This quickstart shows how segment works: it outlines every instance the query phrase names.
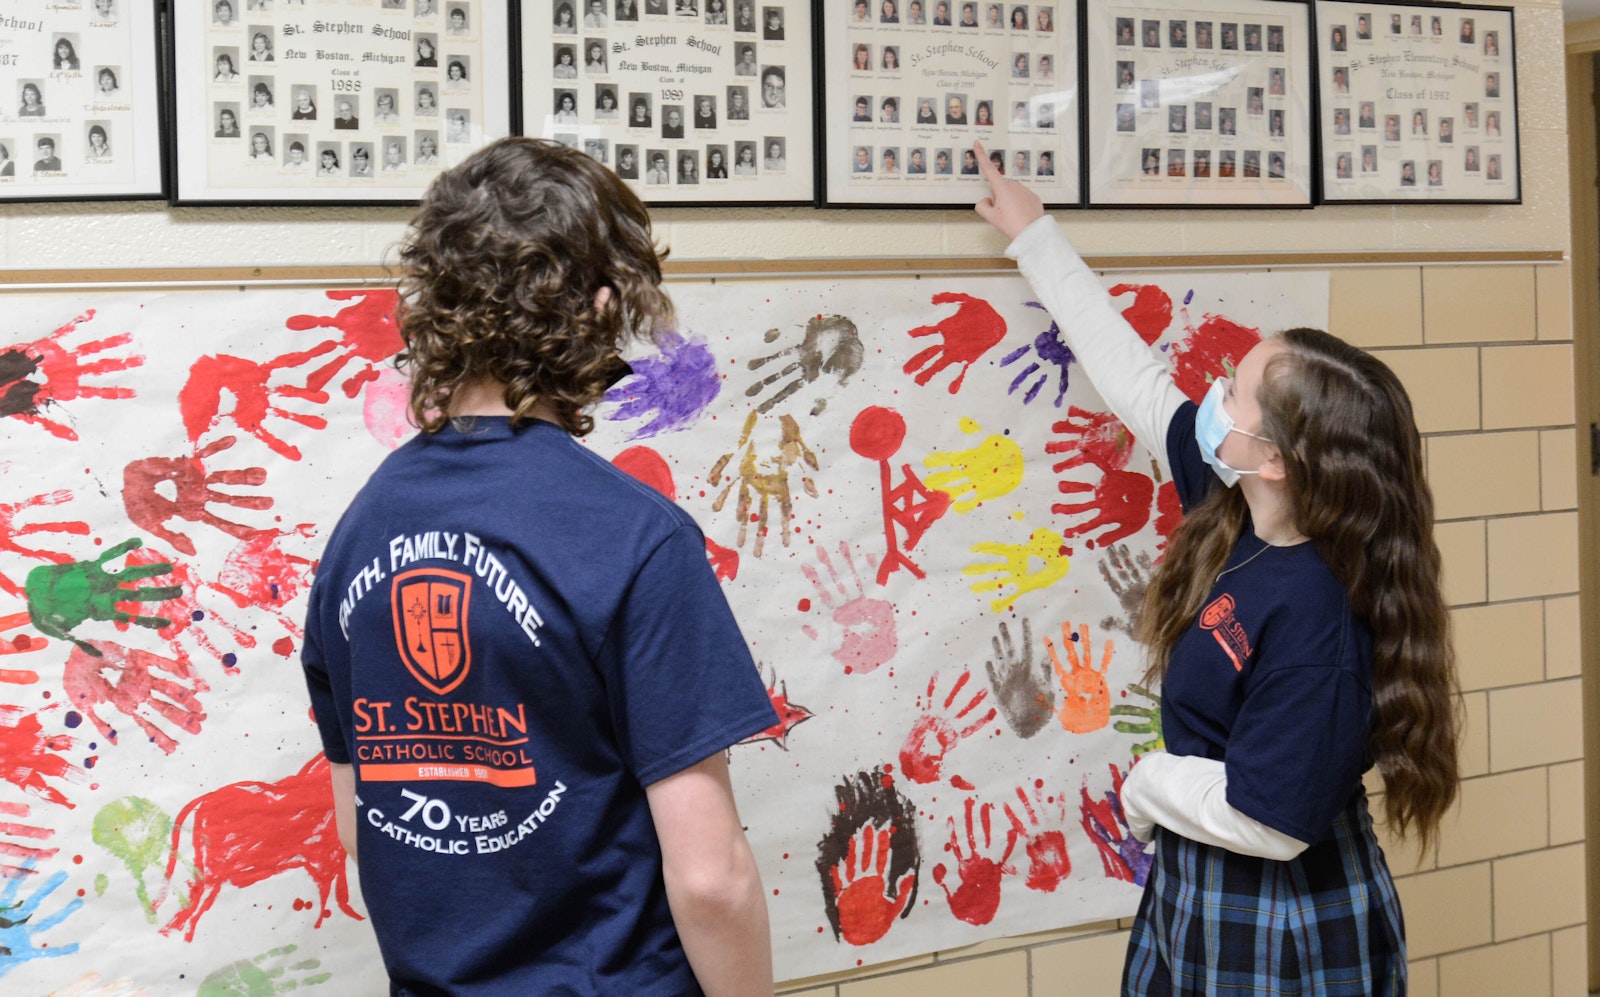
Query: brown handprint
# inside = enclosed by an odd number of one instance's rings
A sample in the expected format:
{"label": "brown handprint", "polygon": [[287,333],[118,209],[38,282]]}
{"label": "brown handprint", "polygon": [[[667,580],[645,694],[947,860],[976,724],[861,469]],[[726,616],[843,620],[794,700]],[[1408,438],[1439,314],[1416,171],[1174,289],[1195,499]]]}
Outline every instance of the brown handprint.
{"label": "brown handprint", "polygon": [[1064,667],[1053,642],[1047,636],[1045,644],[1063,694],[1057,717],[1063,728],[1070,733],[1087,733],[1104,728],[1110,721],[1110,695],[1106,680],[1113,653],[1113,641],[1106,640],[1099,669],[1094,668],[1088,625],[1083,623],[1074,634],[1069,623],[1062,623],[1062,646],[1069,663]]}
{"label": "brown handprint", "polygon": [[1016,869],[1006,864],[1021,835],[1019,828],[1013,824],[1005,832],[1004,850],[997,860],[986,854],[994,849],[993,804],[985,803],[976,811],[983,838],[980,846],[974,827],[975,800],[968,796],[965,801],[965,824],[966,852],[961,849],[955,817],[946,818],[950,837],[944,849],[954,855],[959,884],[953,893],[946,884],[950,872],[944,864],[936,864],[932,871],[933,878],[945,893],[952,914],[960,920],[973,925],[983,925],[993,920],[1000,902],[1002,876],[1015,874]]}
{"label": "brown handprint", "polygon": [[1098,563],[1098,569],[1108,588],[1118,599],[1124,614],[1122,618],[1108,617],[1101,621],[1102,628],[1120,630],[1132,637],[1136,633],[1144,599],[1154,567],[1150,555],[1142,551],[1133,555],[1125,543],[1109,546],[1107,557]]}
{"label": "brown handprint", "polygon": [[896,919],[904,919],[914,907],[922,858],[916,832],[917,806],[895,788],[895,779],[880,767],[846,776],[834,789],[835,802],[831,808],[827,831],[818,844],[815,867],[820,877],[824,911],[836,938],[853,945],[868,945],[883,937]]}
{"label": "brown handprint", "polygon": [[96,653],[92,655],[76,647],[69,656],[64,669],[63,685],[71,705],[84,713],[109,742],[118,743],[118,732],[101,714],[99,707],[110,707],[130,718],[160,750],[170,755],[178,747],[175,737],[156,724],[158,719],[187,734],[198,734],[206,717],[197,695],[210,689],[184,657],[174,659],[108,642],[93,642]]}
{"label": "brown handprint", "polygon": [[[752,551],[753,556],[761,557],[769,521],[769,504],[776,499],[781,517],[779,526],[782,545],[789,546],[793,502],[789,479],[791,468],[801,464],[814,470],[819,467],[816,455],[803,443],[797,422],[787,414],[780,416],[781,439],[776,453],[765,461],[758,460],[755,445],[750,441],[760,413],[752,411],[746,419],[737,446],[742,449],[737,476],[729,478],[727,485],[712,503],[713,511],[720,512],[730,494],[737,487],[738,548],[746,542],[752,504],[759,497],[759,510],[756,517],[758,528]],[[723,454],[712,468],[707,478],[712,485],[720,484],[734,453]],[[818,497],[815,482],[801,471],[801,485],[808,496]],[[771,471],[759,470],[762,462],[771,467]]]}
{"label": "brown handprint", "polygon": [[189,440],[197,443],[205,432],[217,425],[221,418],[222,396],[225,392],[234,396],[231,420],[242,430],[287,459],[300,460],[301,452],[265,426],[267,418],[274,417],[316,430],[327,427],[326,418],[292,411],[279,406],[276,399],[289,398],[321,404],[327,402],[329,395],[320,386],[276,385],[269,387],[268,382],[281,371],[293,370],[335,348],[337,343],[329,340],[309,350],[284,355],[264,363],[232,356],[203,356],[191,367],[188,380],[179,392],[179,407]]}
{"label": "brown handprint", "polygon": [[1015,648],[1007,622],[1000,622],[997,636],[992,638],[993,657],[985,663],[990,684],[995,693],[1000,714],[1012,731],[1022,738],[1030,738],[1039,732],[1055,714],[1055,685],[1048,662],[1042,658],[1035,664],[1029,623],[1025,618],[1022,622],[1022,646],[1020,652]]}
{"label": "brown handprint", "polygon": [[960,368],[948,389],[951,394],[957,394],[967,372],[987,351],[1003,340],[1006,332],[1006,322],[987,301],[959,292],[939,292],[932,297],[932,304],[958,303],[958,311],[933,325],[915,327],[907,333],[914,338],[939,335],[942,341],[919,352],[904,364],[903,371],[913,375],[917,385],[925,385],[935,376],[949,366],[959,364]]}
{"label": "brown handprint", "polygon": [[[175,518],[208,525],[240,539],[252,537],[261,530],[221,518],[206,508],[214,503],[241,509],[260,510],[271,508],[275,501],[269,496],[234,495],[216,490],[213,485],[258,487],[266,483],[267,471],[259,466],[233,470],[207,471],[204,459],[233,447],[237,437],[223,436],[198,451],[191,457],[150,457],[131,462],[124,469],[123,501],[130,519],[137,525],[185,554],[194,555],[197,548],[188,536],[166,526],[167,522]],[[161,486],[170,484],[175,497],[169,498],[162,493]]]}
{"label": "brown handprint", "polygon": [[[756,412],[763,414],[824,374],[832,375],[842,387],[862,366],[864,350],[856,325],[849,319],[841,315],[825,316],[818,315],[808,321],[803,339],[798,345],[782,349],[768,356],[751,359],[747,365],[749,370],[756,371],[768,364],[790,355],[796,357],[781,368],[746,387],[745,396],[754,399],[774,383],[792,375],[797,375],[773,395],[758,405]],[[817,415],[826,409],[827,399],[818,396],[810,410],[810,415]],[[764,336],[765,343],[775,342],[781,334],[778,329],[769,329]]]}
{"label": "brown handprint", "polygon": [[1148,522],[1155,493],[1155,483],[1145,475],[1124,470],[1107,470],[1095,484],[1071,480],[1059,481],[1058,490],[1066,496],[1088,492],[1092,496],[1083,502],[1052,504],[1051,511],[1056,514],[1070,517],[1093,512],[1091,518],[1063,530],[1063,537],[1083,536],[1104,526],[1103,532],[1087,541],[1088,546],[1104,546],[1126,538],[1139,530]]}
{"label": "brown handprint", "polygon": [[971,671],[964,669],[941,702],[934,697],[939,675],[936,671],[929,679],[926,697],[918,696],[917,706],[924,711],[914,722],[899,753],[902,772],[912,781],[925,784],[939,781],[946,754],[960,742],[980,730],[995,718],[996,710],[992,707],[964,727],[958,729],[952,721],[961,722],[980,707],[987,698],[987,690],[980,689],[951,716],[949,712],[971,677]]}

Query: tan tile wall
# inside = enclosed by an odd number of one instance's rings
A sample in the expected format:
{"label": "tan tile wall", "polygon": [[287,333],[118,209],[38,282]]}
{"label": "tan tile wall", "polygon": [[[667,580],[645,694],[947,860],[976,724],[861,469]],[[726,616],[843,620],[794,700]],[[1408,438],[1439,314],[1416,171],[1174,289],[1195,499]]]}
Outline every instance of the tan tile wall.
{"label": "tan tile wall", "polygon": [[[1565,265],[1391,267],[1336,271],[1331,280],[1330,331],[1377,353],[1394,368],[1412,395],[1440,520],[1437,530],[1454,624],[1465,720],[1461,792],[1434,854],[1384,838],[1407,920],[1414,997],[1580,997],[1585,992],[1584,825],[1577,563],[1576,465],[1569,276]],[[1108,923],[994,942],[846,974],[791,982],[779,990],[797,997],[1095,997],[1117,993],[1128,923]]]}

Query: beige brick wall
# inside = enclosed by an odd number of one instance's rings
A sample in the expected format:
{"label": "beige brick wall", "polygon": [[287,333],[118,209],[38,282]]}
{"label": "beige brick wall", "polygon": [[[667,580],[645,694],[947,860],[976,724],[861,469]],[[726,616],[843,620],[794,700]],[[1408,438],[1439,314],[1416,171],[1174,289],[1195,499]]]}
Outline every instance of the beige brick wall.
{"label": "beige brick wall", "polygon": [[[1585,991],[1583,773],[1579,679],[1576,482],[1571,325],[1565,305],[1569,277],[1565,264],[1391,267],[1335,271],[1331,286],[1330,331],[1377,353],[1397,371],[1413,398],[1438,507],[1438,532],[1453,618],[1466,723],[1461,793],[1435,853],[1424,856],[1384,838],[1408,923],[1414,997],[1580,997]],[[779,990],[801,997],[1052,997],[1116,994],[1128,925],[1108,922],[1073,930],[1009,939],[850,973],[789,983]]]}

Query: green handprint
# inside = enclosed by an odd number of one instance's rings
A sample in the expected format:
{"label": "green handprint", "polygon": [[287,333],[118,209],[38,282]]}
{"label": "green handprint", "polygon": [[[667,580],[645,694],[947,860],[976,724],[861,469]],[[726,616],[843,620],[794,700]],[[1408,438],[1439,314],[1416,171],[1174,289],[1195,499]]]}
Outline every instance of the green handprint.
{"label": "green handprint", "polygon": [[[310,958],[291,963],[287,961],[298,947],[290,944],[272,949],[252,959],[238,960],[209,974],[201,983],[195,997],[265,997],[327,982],[333,974],[326,972],[308,973],[321,967],[318,959]],[[285,977],[286,972],[291,970],[304,975]]]}
{"label": "green handprint", "polygon": [[90,655],[100,657],[101,651],[70,632],[88,619],[133,624],[156,629],[169,626],[172,621],[161,617],[138,615],[117,609],[121,602],[164,602],[182,595],[180,585],[134,588],[131,583],[171,572],[173,564],[164,562],[130,566],[110,574],[103,568],[106,563],[142,546],[142,540],[136,537],[116,545],[94,560],[39,566],[30,571],[25,582],[25,594],[33,624],[43,633],[71,641]]}
{"label": "green handprint", "polygon": [[1163,738],[1159,696],[1137,682],[1127,685],[1127,691],[1135,693],[1151,701],[1152,706],[1118,705],[1111,707],[1110,714],[1114,717],[1137,717],[1137,721],[1117,719],[1111,726],[1119,733],[1138,735],[1153,735],[1150,739],[1134,745],[1131,752],[1136,757],[1153,750],[1164,750],[1165,746]]}
{"label": "green handprint", "polygon": [[156,917],[156,904],[151,901],[145,878],[145,873],[152,869],[160,870],[166,856],[166,846],[171,833],[172,822],[167,813],[150,800],[138,797],[127,797],[104,806],[97,814],[92,824],[92,839],[111,854],[121,860],[135,880],[137,896],[147,921],[154,924]]}

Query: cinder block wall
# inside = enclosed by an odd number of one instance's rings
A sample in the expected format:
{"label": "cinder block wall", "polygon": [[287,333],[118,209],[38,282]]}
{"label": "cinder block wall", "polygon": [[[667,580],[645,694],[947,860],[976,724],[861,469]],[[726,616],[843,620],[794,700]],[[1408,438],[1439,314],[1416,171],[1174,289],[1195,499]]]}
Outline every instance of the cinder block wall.
{"label": "cinder block wall", "polygon": [[[1425,445],[1453,618],[1466,723],[1462,792],[1436,852],[1426,856],[1384,838],[1408,923],[1413,997],[1581,997],[1585,991],[1584,854],[1573,358],[1568,267],[1556,265],[1359,267],[1332,273],[1330,331],[1374,351],[1395,369],[1411,393]],[[846,974],[789,982],[779,990],[797,997],[1080,997],[1117,993],[1128,923],[1106,922],[1072,930],[1002,940]]]}

